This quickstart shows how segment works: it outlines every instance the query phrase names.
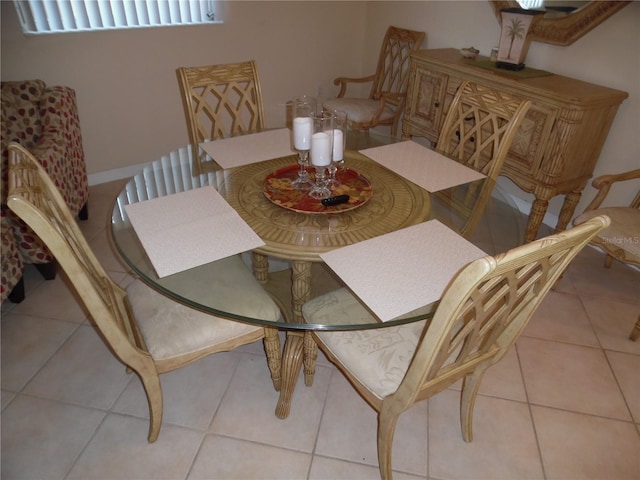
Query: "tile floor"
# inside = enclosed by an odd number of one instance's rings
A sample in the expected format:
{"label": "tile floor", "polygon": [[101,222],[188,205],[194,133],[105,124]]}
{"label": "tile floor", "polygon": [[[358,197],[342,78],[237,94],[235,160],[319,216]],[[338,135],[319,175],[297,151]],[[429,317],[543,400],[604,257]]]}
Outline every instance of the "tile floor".
{"label": "tile floor", "polygon": [[[147,444],[147,403],[137,377],[128,374],[102,344],[60,275],[55,281],[42,281],[33,268],[26,269],[27,299],[19,305],[3,304],[1,321],[2,479],[377,479],[378,475],[375,443],[376,419],[372,410],[325,359],[320,359],[314,385],[309,389],[299,380],[290,417],[281,421],[273,415],[278,396],[272,388],[260,343],[217,355],[162,377],[165,402],[164,423],[157,443]],[[476,403],[473,442],[465,445],[461,437],[458,416],[458,392],[456,386],[414,407],[400,418],[393,457],[395,479],[640,479],[640,343],[626,339],[640,310],[640,273],[617,263],[609,270],[602,268],[602,254],[587,248],[573,263],[556,290],[551,292],[510,354],[487,374]],[[122,183],[116,182],[91,188],[91,219],[81,226],[94,249],[114,278],[124,279],[127,273],[111,252],[105,227],[112,199]]]}

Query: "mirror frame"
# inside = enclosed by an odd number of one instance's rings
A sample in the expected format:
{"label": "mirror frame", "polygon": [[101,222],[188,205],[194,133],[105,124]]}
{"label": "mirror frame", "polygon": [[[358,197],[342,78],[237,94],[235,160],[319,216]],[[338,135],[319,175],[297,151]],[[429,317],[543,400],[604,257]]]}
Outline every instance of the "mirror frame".
{"label": "mirror frame", "polygon": [[[571,14],[563,17],[549,18],[541,18],[531,29],[529,35],[531,40],[546,43],[563,46],[570,45],[632,1],[592,1],[587,5]],[[489,0],[498,21],[501,25],[501,9],[519,7],[517,1],[513,0],[499,1]]]}

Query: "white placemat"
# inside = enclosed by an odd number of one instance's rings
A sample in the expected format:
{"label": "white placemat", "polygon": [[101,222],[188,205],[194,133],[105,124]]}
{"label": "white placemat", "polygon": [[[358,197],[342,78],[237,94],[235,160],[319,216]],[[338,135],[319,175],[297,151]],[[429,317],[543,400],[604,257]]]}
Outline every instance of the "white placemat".
{"label": "white placemat", "polygon": [[126,213],[150,260],[160,278],[262,246],[264,243],[213,187],[205,187],[124,206]]}
{"label": "white placemat", "polygon": [[291,142],[291,133],[289,129],[284,128],[252,134],[238,136],[202,143],[201,147],[221,168],[225,169],[250,164],[294,154]]}
{"label": "white placemat", "polygon": [[383,321],[387,321],[433,302],[439,300],[445,288],[455,274],[464,266],[473,260],[486,256],[484,252],[444,225],[436,220],[426,222],[319,255],[323,260],[368,307]]}
{"label": "white placemat", "polygon": [[430,192],[434,192],[455,186],[471,182],[485,177],[485,175],[448,158],[437,152],[415,142],[411,140],[363,150],[359,152]]}

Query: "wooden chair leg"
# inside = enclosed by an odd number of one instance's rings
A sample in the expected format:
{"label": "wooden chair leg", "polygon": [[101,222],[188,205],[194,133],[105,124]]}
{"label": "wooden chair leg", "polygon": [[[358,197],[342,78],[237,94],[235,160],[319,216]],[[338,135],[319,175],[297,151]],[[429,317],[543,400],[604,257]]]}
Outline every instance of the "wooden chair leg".
{"label": "wooden chair leg", "polygon": [[280,391],[281,385],[281,351],[280,340],[277,329],[273,328],[265,328],[265,336],[263,340],[265,350],[267,358],[267,362],[270,372],[275,391]]}
{"label": "wooden chair leg", "polygon": [[305,386],[312,386],[315,373],[317,358],[317,345],[311,333],[307,331],[304,335],[304,347],[303,360],[304,368]]}
{"label": "wooden chair leg", "polygon": [[382,480],[392,480],[392,451],[394,434],[399,414],[385,413],[384,409],[378,413],[378,423],[377,442],[379,469]]}
{"label": "wooden chair leg", "polygon": [[147,397],[149,409],[149,427],[148,442],[151,443],[155,442],[158,438],[162,423],[163,413],[163,396],[159,376],[156,374],[139,374],[139,377],[143,384]]}
{"label": "wooden chair leg", "polygon": [[640,316],[639,316],[630,334],[629,338],[633,341],[637,341],[640,337]]}
{"label": "wooden chair leg", "polygon": [[477,371],[470,375],[467,375],[464,379],[461,395],[460,406],[460,417],[462,434],[464,442],[472,442],[473,438],[473,414],[475,401],[484,372],[484,370],[480,371]]}
{"label": "wooden chair leg", "polygon": [[614,257],[608,254],[607,254],[605,258],[604,263],[605,268],[610,268],[612,265],[614,258]]}

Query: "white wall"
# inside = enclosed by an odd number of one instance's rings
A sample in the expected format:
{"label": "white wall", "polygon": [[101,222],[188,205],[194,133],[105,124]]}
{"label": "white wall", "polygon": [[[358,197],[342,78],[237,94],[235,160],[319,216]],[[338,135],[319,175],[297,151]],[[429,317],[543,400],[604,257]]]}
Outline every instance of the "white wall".
{"label": "white wall", "polygon": [[[331,80],[340,75],[356,76],[373,72],[381,40],[389,24],[426,31],[425,48],[476,46],[485,55],[498,41],[499,25],[488,2],[477,1],[373,1],[369,2],[313,1],[232,1],[225,3],[224,25],[178,27],[26,37],[22,34],[12,2],[1,2],[1,80],[40,78],[51,84],[73,85],[77,94],[90,179],[106,178],[100,173],[146,162],[185,144],[188,140],[175,72],[176,67],[240,61],[253,58],[257,61],[262,83],[268,127],[284,125],[284,103],[296,94],[308,93],[329,96],[337,91]],[[527,60],[527,65],[629,92],[630,96],[620,108],[595,173],[616,172],[640,167],[640,2],[633,2],[568,48],[533,42]],[[610,204],[620,204],[631,201],[635,189],[628,185],[613,192]],[[505,187],[521,198],[529,202],[532,198],[505,180]],[[577,212],[593,197],[593,189],[587,187]],[[561,201],[555,198],[549,212],[558,213]]]}
{"label": "white wall", "polygon": [[190,26],[32,36],[24,37],[12,2],[1,1],[2,80],[42,79],[48,84],[70,85],[76,90],[88,169],[91,179],[101,178],[97,173],[150,161],[189,142],[175,70],[179,67],[233,62],[256,59],[264,98],[266,121],[269,127],[284,125],[285,103],[295,95],[317,94],[319,86],[325,95],[335,95],[334,78],[353,68],[360,70],[366,6],[364,2],[307,2],[235,1],[224,4],[224,25]]}

